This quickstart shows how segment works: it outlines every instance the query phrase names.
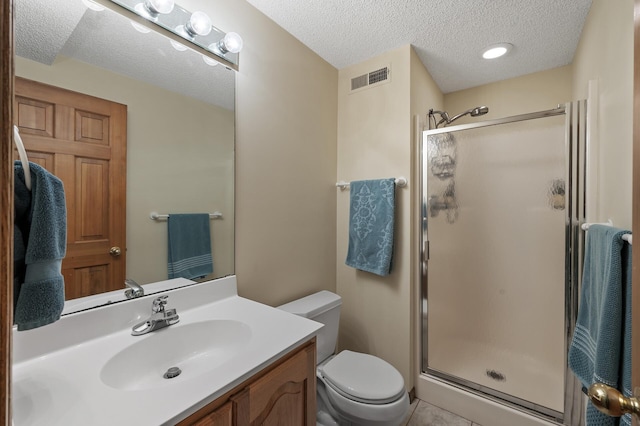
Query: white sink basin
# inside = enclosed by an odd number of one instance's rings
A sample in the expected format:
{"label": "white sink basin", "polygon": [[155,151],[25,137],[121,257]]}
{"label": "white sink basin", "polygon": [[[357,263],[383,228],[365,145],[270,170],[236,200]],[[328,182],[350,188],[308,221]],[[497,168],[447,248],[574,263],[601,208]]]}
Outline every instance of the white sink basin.
{"label": "white sink basin", "polygon": [[[49,326],[23,332],[13,331],[12,403],[14,426],[46,425],[51,426],[86,426],[89,418],[91,426],[133,425],[150,426],[177,424],[191,414],[196,407],[205,405],[228,393],[273,362],[312,337],[322,326],[318,323],[238,296],[235,275],[167,291],[170,308],[177,308],[181,322],[142,336],[131,336],[131,326],[149,315],[151,299],[143,297],[67,315]],[[170,380],[162,377],[170,367],[179,367],[183,372]]]}
{"label": "white sink basin", "polygon": [[[117,353],[106,362],[100,372],[100,377],[103,383],[113,388],[127,391],[142,390],[179,383],[196,377],[230,360],[246,346],[251,339],[251,328],[245,323],[234,320],[208,320],[185,324],[177,324],[152,332],[147,335],[130,338],[139,340]],[[177,377],[168,379],[164,377],[168,368],[177,367],[182,371]]]}

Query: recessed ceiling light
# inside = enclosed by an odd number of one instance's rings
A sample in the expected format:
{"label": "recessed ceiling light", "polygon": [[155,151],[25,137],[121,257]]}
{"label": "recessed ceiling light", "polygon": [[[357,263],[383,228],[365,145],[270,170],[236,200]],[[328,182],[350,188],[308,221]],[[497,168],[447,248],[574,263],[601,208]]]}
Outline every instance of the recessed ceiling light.
{"label": "recessed ceiling light", "polygon": [[494,59],[503,56],[510,51],[513,45],[509,43],[500,43],[489,46],[482,55],[484,59]]}

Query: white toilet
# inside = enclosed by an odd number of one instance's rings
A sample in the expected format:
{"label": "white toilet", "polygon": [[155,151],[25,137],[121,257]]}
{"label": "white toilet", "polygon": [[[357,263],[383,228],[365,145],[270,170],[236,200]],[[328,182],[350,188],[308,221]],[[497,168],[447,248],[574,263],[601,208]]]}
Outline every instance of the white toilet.
{"label": "white toilet", "polygon": [[341,304],[341,297],[327,290],[316,293],[278,307],[283,310],[324,324],[317,337],[317,385],[318,425],[326,426],[343,425],[392,426],[400,425],[407,415],[409,408],[409,397],[404,385],[403,377],[393,366],[381,359],[371,355],[345,350],[334,356],[337,339]]}

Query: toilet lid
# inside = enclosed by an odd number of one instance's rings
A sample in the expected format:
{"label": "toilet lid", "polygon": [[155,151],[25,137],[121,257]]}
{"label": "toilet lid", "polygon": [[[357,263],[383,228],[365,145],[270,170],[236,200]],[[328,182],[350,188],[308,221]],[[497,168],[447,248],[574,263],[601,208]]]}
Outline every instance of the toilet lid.
{"label": "toilet lid", "polygon": [[344,350],[334,357],[321,368],[321,373],[326,382],[344,396],[361,402],[382,404],[394,401],[405,392],[403,377],[392,365],[381,359],[371,355]]}

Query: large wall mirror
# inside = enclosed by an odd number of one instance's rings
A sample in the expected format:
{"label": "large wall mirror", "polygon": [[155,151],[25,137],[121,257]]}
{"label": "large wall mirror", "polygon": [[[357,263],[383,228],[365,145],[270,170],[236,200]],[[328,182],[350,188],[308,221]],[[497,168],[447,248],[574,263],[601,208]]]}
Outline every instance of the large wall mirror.
{"label": "large wall mirror", "polygon": [[[203,279],[211,279],[234,274],[234,71],[214,63],[152,31],[134,25],[126,18],[108,9],[96,11],[81,0],[17,0],[15,4],[15,40],[16,80],[25,79],[126,105],[126,224],[105,223],[104,228],[126,226],[126,242],[120,253],[128,277],[142,285],[167,280],[167,220],[151,220],[150,212],[166,215],[181,213],[221,213],[221,217],[210,220],[214,272]],[[124,284],[119,277],[114,283],[108,268],[78,268],[74,273],[86,288],[74,295],[87,302],[77,306],[84,308],[123,299],[93,295],[105,290],[91,288],[93,282],[107,279],[111,282],[110,293],[124,294]],[[43,143],[56,141],[46,132],[35,135],[21,128],[25,145],[32,161],[39,163],[57,175],[65,167],[76,167],[75,173],[83,173],[84,168],[51,158],[45,161],[38,151]],[[92,229],[91,218],[99,215],[91,209],[102,205],[100,200],[84,200],[85,216],[70,213],[68,227]],[[67,198],[67,210],[79,210],[78,201]],[[19,122],[22,105],[16,102],[13,119]],[[53,133],[61,120],[52,118]],[[20,84],[15,84],[18,98]],[[85,119],[76,114],[74,120]],[[43,106],[43,115],[50,114]],[[88,114],[89,122],[96,118]]]}

